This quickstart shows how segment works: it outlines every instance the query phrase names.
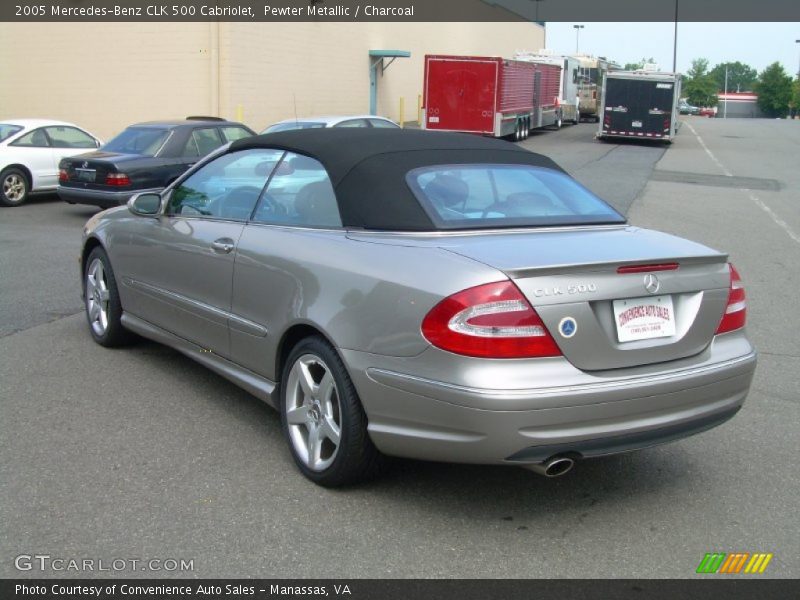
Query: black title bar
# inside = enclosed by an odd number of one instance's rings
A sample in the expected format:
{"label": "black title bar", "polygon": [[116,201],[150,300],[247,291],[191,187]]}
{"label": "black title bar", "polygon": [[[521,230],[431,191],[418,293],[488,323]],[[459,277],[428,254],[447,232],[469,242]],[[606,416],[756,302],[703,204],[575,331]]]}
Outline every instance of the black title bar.
{"label": "black title bar", "polygon": [[78,599],[113,600],[273,600],[285,598],[329,598],[345,600],[451,600],[490,600],[496,598],[507,600],[572,600],[662,600],[723,598],[727,600],[751,600],[756,597],[777,600],[800,597],[800,585],[797,580],[772,580],[749,576],[736,578],[707,576],[701,579],[677,580],[423,580],[416,579],[392,580],[272,580],[264,579],[224,580],[158,579],[78,579],[0,580],[0,597],[4,600],[74,600]]}
{"label": "black title bar", "polygon": [[160,22],[174,21],[323,22],[418,22],[505,22],[522,20],[544,22],[666,22],[677,21],[734,22],[800,21],[800,1],[796,0],[425,0],[280,0],[167,0],[160,2],[149,0],[4,0],[0,5],[0,21],[11,22],[147,21]]}

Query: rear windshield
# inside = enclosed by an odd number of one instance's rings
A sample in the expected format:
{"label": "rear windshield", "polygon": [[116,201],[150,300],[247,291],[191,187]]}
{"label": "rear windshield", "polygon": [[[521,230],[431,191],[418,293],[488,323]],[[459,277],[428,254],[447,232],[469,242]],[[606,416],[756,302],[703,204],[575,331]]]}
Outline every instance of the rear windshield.
{"label": "rear windshield", "polygon": [[269,133],[300,129],[309,129],[322,128],[326,127],[326,123],[322,122],[300,121],[289,122],[274,124],[266,129],[261,133]]}
{"label": "rear windshield", "polygon": [[154,156],[163,145],[169,134],[169,129],[147,128],[143,128],[132,127],[126,129],[115,137],[102,147],[103,151],[116,152],[124,154],[136,154],[146,156]]}
{"label": "rear windshield", "polygon": [[3,123],[0,123],[0,142],[1,142],[7,139],[11,136],[23,129],[21,126]]}
{"label": "rear windshield", "polygon": [[433,222],[441,229],[473,229],[503,227],[518,227],[613,223],[625,223],[624,217],[569,176],[555,170],[524,165],[446,165],[420,168],[408,172],[407,180],[412,190]]}

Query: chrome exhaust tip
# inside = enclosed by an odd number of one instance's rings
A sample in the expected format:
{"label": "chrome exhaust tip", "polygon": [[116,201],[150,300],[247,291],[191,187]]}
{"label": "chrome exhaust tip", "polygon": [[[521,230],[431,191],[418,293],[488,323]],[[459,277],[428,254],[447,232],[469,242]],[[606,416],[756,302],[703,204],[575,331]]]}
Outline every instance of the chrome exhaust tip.
{"label": "chrome exhaust tip", "polygon": [[562,476],[571,471],[575,463],[574,459],[567,457],[561,456],[551,458],[544,462],[539,464],[535,464],[525,465],[526,468],[538,474],[551,478]]}

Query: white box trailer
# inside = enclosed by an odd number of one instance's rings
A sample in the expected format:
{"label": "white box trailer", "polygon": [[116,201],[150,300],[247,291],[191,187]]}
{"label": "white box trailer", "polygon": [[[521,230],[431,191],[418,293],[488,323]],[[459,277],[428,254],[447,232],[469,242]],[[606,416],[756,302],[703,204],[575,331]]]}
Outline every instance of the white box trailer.
{"label": "white box trailer", "polygon": [[578,123],[580,117],[579,106],[579,83],[580,79],[579,72],[580,63],[578,58],[570,56],[565,56],[540,52],[521,51],[516,53],[514,59],[518,60],[557,66],[561,68],[560,92],[557,101],[557,120],[555,125],[559,127],[562,122]]}
{"label": "white box trailer", "polygon": [[601,139],[618,137],[657,140],[670,143],[677,133],[679,111],[678,106],[681,90],[681,75],[677,73],[669,73],[638,71],[609,71],[605,76],[600,111],[600,123],[596,138]]}

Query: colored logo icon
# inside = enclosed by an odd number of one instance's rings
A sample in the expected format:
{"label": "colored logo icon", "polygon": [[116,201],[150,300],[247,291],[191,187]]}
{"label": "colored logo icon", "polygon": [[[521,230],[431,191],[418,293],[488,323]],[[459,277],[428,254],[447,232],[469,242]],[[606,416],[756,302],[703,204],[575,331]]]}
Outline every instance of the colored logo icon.
{"label": "colored logo icon", "polygon": [[760,574],[764,572],[773,557],[773,553],[706,553],[695,573],[708,574]]}

